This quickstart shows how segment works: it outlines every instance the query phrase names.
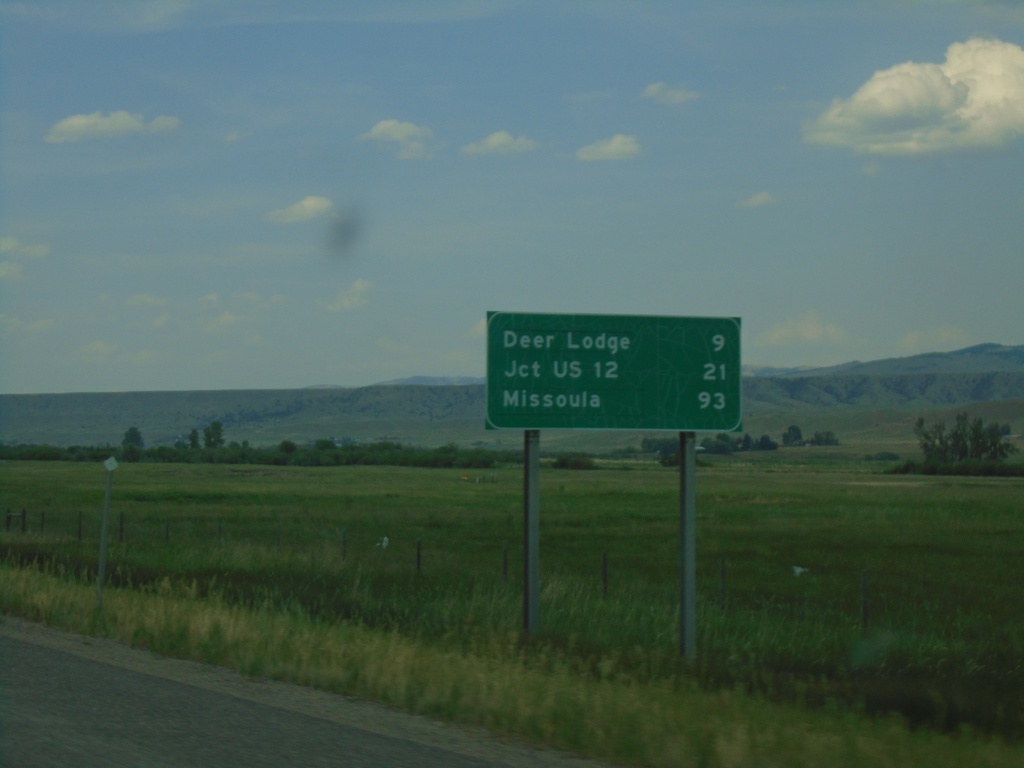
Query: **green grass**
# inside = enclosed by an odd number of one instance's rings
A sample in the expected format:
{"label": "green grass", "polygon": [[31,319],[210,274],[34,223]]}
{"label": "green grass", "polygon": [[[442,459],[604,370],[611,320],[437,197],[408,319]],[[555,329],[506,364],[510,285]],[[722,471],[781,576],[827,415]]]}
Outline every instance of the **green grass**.
{"label": "green grass", "polygon": [[[486,725],[580,750],[574,730],[593,728],[594,713],[571,697],[560,704],[563,690],[641,690],[667,723],[688,707],[668,695],[726,697],[736,709],[741,691],[819,729],[878,735],[867,715],[895,715],[915,726],[954,731],[961,727],[1016,740],[1024,736],[1024,620],[1019,615],[1024,589],[1016,580],[1024,538],[1020,480],[889,476],[849,451],[812,449],[721,460],[698,471],[698,661],[689,668],[678,659],[678,477],[674,471],[635,462],[603,462],[604,469],[581,472],[543,470],[541,484],[541,632],[534,638],[520,636],[522,469],[471,471],[368,467],[331,469],[125,464],[114,473],[110,592],[113,600],[174,601],[177,629],[119,629],[116,636],[167,653],[202,657],[246,671],[315,683],[330,670],[311,672],[277,648],[237,651],[224,639],[229,615],[242,627],[269,621],[294,633],[362,632],[407,654],[441,654],[446,664],[471,663],[485,688],[484,672],[546,676],[562,693],[537,689],[560,721],[556,732],[524,715],[485,714]],[[104,472],[94,465],[7,462],[0,466],[0,511],[27,509],[28,533],[0,531],[5,574],[32,574],[77,607],[42,607],[0,585],[2,610],[54,622],[82,623],[95,569]],[[329,687],[456,719],[472,718],[462,695],[437,681],[409,682],[417,691],[383,695],[342,678]],[[635,762],[661,762],[621,733],[602,755]],[[731,764],[703,731],[686,736],[690,750],[700,741],[712,765]],[[219,629],[189,630],[188,610],[214,613]],[[861,632],[861,578],[866,572],[869,628]],[[603,597],[600,565],[606,551],[609,565],[608,598]],[[77,539],[79,509],[84,513],[84,542]],[[125,541],[118,542],[118,520],[124,513]],[[658,754],[673,752],[665,733]],[[416,571],[417,541],[421,544],[422,570]],[[503,577],[503,552],[508,551],[508,578]],[[794,564],[810,570],[794,577]]]}

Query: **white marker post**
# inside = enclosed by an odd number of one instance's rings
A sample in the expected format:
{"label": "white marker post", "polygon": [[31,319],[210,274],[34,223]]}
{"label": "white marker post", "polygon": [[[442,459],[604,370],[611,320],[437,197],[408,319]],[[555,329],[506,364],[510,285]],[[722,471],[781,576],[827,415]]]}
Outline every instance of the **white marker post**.
{"label": "white marker post", "polygon": [[118,464],[115,458],[112,456],[102,463],[107,472],[106,479],[104,506],[101,528],[101,534],[98,570],[97,600],[96,611],[102,611],[103,592],[105,577],[107,550],[108,528],[110,513],[112,479],[113,471],[117,468]]}

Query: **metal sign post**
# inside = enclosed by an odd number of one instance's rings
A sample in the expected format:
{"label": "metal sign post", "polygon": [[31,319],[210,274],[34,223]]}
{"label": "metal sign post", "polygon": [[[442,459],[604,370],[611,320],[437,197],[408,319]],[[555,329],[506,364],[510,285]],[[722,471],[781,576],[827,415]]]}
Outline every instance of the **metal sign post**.
{"label": "metal sign post", "polygon": [[102,610],[106,565],[108,531],[110,512],[112,480],[113,472],[118,466],[116,459],[112,456],[102,463],[106,471],[106,479],[104,505],[101,528],[100,550],[98,567],[97,600],[96,608],[97,612]]}
{"label": "metal sign post", "polygon": [[539,477],[539,430],[525,430],[524,435],[524,519],[523,528],[524,562],[523,603],[524,631],[529,634],[537,633],[539,626]]}
{"label": "metal sign post", "polygon": [[695,487],[696,483],[695,436],[694,432],[680,432],[679,437],[680,477],[680,499],[679,503],[680,521],[679,553],[680,593],[680,655],[687,661],[693,661],[696,656],[696,516]]}

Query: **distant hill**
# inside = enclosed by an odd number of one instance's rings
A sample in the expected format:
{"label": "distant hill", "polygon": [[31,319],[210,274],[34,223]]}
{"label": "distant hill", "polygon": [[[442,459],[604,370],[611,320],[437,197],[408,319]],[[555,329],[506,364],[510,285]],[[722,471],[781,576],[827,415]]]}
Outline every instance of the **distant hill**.
{"label": "distant hill", "polygon": [[814,368],[757,368],[748,370],[748,374],[758,377],[811,377],[859,375],[888,376],[919,374],[958,374],[999,372],[1024,373],[1024,346],[1008,346],[992,343],[985,343],[950,352],[938,353],[927,353],[904,357],[891,358],[867,362],[853,361],[834,366]]}
{"label": "distant hill", "polygon": [[450,385],[481,385],[486,384],[486,377],[442,377],[420,376],[414,376],[395,380],[380,382],[379,385],[410,385],[427,386]]}
{"label": "distant hill", "polygon": [[[511,445],[518,439],[509,431],[485,431],[485,385],[481,383],[438,383],[438,379],[421,377],[360,388],[316,387],[303,389],[0,395],[0,442],[66,445],[118,445],[128,427],[139,427],[147,445],[169,444],[214,421],[223,423],[226,439],[258,445],[275,444],[285,439],[303,442],[324,438],[367,440],[386,439],[420,445],[441,445],[449,442]],[[870,422],[871,428],[885,432],[885,421],[900,421],[900,431],[910,434],[904,423],[923,412],[943,414],[950,409],[985,402],[985,419],[1013,420],[1024,417],[1024,348],[987,344],[956,351],[816,369],[784,375],[745,377],[743,384],[744,429],[753,433],[772,432],[804,417],[830,430],[840,423]],[[572,433],[575,446],[594,444],[593,433]]]}

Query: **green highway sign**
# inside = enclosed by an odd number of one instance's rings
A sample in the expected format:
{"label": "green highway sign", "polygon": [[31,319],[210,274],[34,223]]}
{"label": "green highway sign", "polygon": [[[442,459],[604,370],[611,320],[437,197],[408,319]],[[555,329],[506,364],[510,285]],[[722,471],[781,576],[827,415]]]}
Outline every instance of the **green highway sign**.
{"label": "green highway sign", "polygon": [[740,318],[720,318],[487,312],[487,428],[644,429],[686,431],[732,431],[741,427]]}

